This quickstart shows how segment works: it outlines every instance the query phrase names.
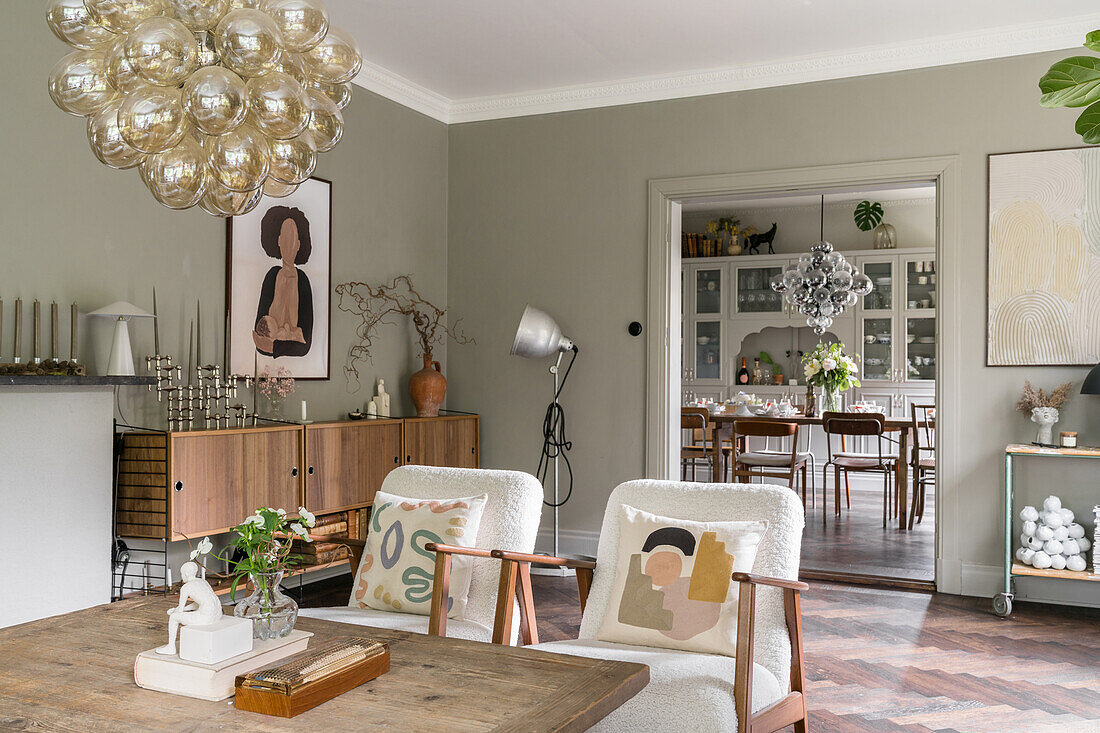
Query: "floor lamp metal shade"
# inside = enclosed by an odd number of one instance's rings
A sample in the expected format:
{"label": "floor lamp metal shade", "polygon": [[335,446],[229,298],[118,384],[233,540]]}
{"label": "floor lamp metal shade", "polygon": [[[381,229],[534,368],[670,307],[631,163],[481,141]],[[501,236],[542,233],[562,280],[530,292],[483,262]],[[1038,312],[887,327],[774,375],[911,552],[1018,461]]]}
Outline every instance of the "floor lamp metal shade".
{"label": "floor lamp metal shade", "polygon": [[563,335],[559,326],[548,314],[534,307],[527,305],[521,318],[510,353],[512,355],[527,358],[541,358],[572,350],[574,346],[573,341]]}
{"label": "floor lamp metal shade", "polygon": [[131,376],[136,375],[128,328],[128,319],[136,317],[146,317],[151,318],[156,317],[128,302],[119,301],[87,314],[93,316],[116,318],[113,340],[106,374],[110,376]]}
{"label": "floor lamp metal shade", "polygon": [[1100,395],[1100,365],[1096,365],[1089,373],[1086,377],[1082,385],[1081,392],[1083,394]]}

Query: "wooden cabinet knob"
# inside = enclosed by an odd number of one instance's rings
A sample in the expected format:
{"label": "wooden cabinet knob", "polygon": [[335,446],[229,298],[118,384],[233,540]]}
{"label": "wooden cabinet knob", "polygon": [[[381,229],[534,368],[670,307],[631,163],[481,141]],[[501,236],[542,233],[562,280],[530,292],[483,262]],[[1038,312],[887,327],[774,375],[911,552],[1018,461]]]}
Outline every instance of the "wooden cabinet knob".
{"label": "wooden cabinet knob", "polygon": [[399,464],[400,462],[400,460],[399,456],[395,456],[394,458],[394,462],[395,464]]}
{"label": "wooden cabinet knob", "polygon": [[177,493],[178,492],[182,491],[184,486],[182,481],[177,480],[174,485],[174,489]]}
{"label": "wooden cabinet knob", "polygon": [[313,475],[314,473],[314,468],[313,466],[309,466],[307,470],[308,475]]}
{"label": "wooden cabinet knob", "polygon": [[299,472],[297,467],[293,467],[291,471],[292,478],[293,477],[297,477]]}

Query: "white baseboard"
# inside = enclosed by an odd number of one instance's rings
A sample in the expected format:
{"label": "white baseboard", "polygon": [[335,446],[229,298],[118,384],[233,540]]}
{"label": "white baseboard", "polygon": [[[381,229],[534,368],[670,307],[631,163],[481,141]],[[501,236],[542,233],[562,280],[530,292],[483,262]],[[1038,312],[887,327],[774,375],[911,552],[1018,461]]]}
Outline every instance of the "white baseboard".
{"label": "white baseboard", "polygon": [[[559,553],[565,555],[586,555],[595,556],[598,544],[599,536],[599,531],[591,531],[559,529]],[[544,527],[539,530],[536,540],[536,552],[549,554],[553,552],[553,532],[552,527]]]}

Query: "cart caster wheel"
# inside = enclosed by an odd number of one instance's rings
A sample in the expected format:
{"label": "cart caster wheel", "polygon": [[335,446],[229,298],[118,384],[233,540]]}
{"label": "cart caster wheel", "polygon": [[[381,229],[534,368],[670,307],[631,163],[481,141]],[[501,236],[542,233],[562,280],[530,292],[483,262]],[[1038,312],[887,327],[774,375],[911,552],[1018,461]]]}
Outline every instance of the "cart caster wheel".
{"label": "cart caster wheel", "polygon": [[1012,596],[1005,593],[998,593],[993,598],[993,610],[996,615],[1003,618],[1009,616],[1012,611]]}

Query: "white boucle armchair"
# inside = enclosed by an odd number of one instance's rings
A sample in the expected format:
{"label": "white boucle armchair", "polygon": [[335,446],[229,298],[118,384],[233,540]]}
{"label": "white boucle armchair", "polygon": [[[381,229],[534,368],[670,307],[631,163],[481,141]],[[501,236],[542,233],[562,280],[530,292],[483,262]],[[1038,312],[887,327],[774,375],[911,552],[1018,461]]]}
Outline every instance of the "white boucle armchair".
{"label": "white boucle armchair", "polygon": [[[519,628],[513,623],[494,629],[494,618],[513,616],[497,610],[500,564],[489,559],[491,549],[504,548],[526,553],[533,550],[541,515],[543,488],[535,477],[523,472],[512,471],[413,466],[395,468],[384,480],[381,490],[391,494],[417,499],[444,500],[488,494],[474,548],[440,546],[436,557],[446,557],[448,569],[451,554],[462,554],[474,557],[467,606],[463,617],[447,619],[445,614],[438,613],[435,600],[447,594],[433,593],[433,612],[431,616],[358,608],[354,601],[353,591],[347,607],[300,609],[300,616],[375,627],[450,636],[478,641],[514,642]],[[352,549],[353,588],[364,546],[364,540],[340,540]],[[515,598],[501,599],[514,605]],[[437,561],[437,576],[442,563]]]}
{"label": "white boucle armchair", "polygon": [[[792,725],[798,733],[807,731],[799,592],[809,588],[797,580],[805,511],[790,488],[760,484],[714,484],[641,480],[620,484],[610,496],[602,523],[596,562],[495,551],[492,555],[513,566],[511,573],[501,570],[502,590],[510,574],[517,579],[510,583],[518,600],[523,642],[548,652],[642,663],[650,667],[650,684],[592,729],[600,731],[691,731],[695,733],[718,731],[776,731]],[[769,525],[757,553],[752,573],[734,573],[732,579],[739,583],[737,658],[600,641],[595,638],[612,595],[619,540],[620,506],[631,506],[654,514],[691,521],[766,520]],[[582,614],[579,639],[538,644],[529,578],[530,562],[576,568]]]}

